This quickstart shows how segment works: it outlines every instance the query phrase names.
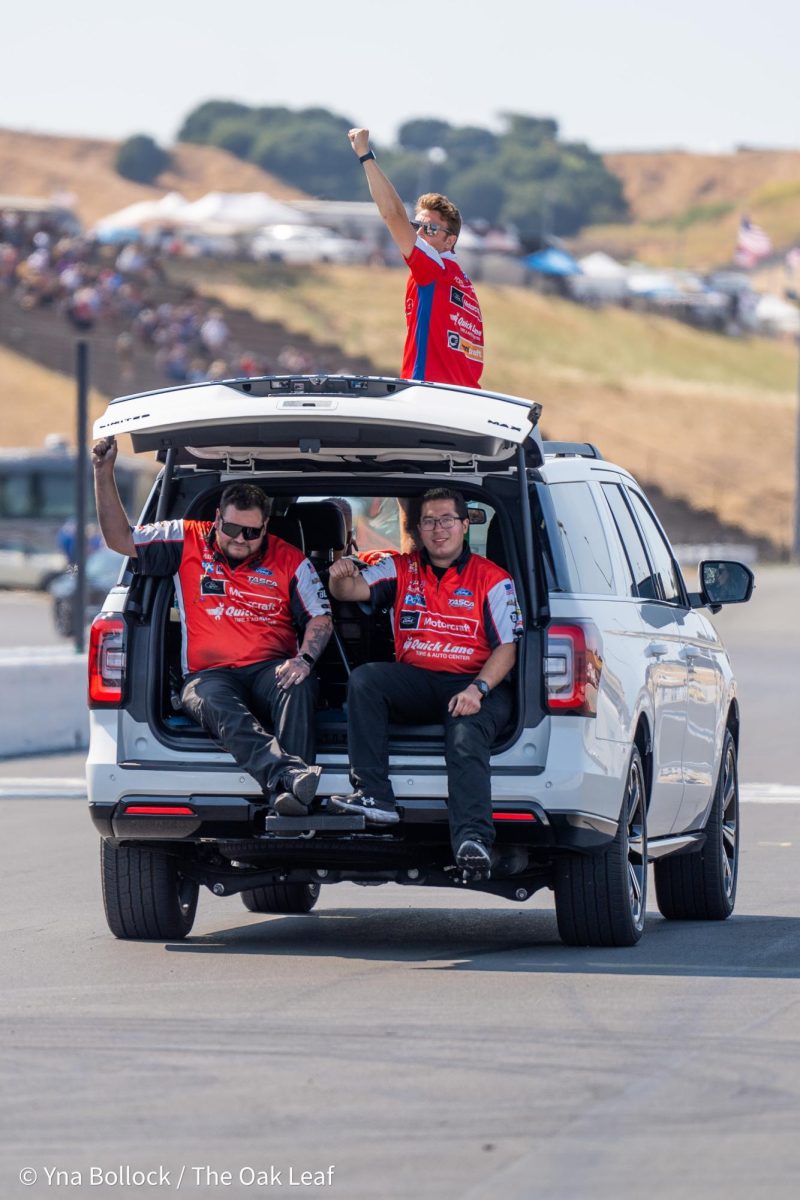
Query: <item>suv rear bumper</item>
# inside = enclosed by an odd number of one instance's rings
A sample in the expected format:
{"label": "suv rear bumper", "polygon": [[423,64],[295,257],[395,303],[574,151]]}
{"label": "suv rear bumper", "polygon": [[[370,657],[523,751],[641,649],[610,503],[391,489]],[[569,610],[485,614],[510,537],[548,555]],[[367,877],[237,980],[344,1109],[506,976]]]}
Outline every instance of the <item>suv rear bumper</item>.
{"label": "suv rear bumper", "polygon": [[[279,857],[281,848],[293,844],[293,856],[301,844],[316,848],[320,842],[357,840],[365,853],[380,840],[385,847],[449,842],[448,806],[441,798],[417,797],[398,801],[402,820],[395,826],[365,825],[363,818],[328,814],[323,801],[319,811],[303,818],[280,818],[270,814],[262,798],[239,795],[191,795],[182,798],[129,794],[114,802],[90,801],[90,815],[100,835],[119,843],[148,845],[176,849],[203,843],[236,843],[247,857]],[[493,806],[497,842],[522,845],[535,849],[601,850],[616,834],[618,823],[583,811],[548,812],[536,801],[496,801]]]}

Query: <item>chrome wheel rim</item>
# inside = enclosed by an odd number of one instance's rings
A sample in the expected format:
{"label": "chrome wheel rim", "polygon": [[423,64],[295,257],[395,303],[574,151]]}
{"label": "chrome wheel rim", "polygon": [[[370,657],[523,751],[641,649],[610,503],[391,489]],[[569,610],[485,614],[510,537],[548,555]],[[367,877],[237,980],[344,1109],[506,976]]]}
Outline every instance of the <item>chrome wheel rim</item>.
{"label": "chrome wheel rim", "polygon": [[636,928],[641,929],[644,923],[646,896],[646,879],[647,865],[645,851],[645,794],[639,761],[635,760],[631,765],[626,791],[627,832],[628,836],[627,867],[628,893],[631,917]]}
{"label": "chrome wheel rim", "polygon": [[738,783],[735,754],[732,746],[729,746],[725,756],[721,786],[721,829],[720,850],[724,893],[728,900],[732,897],[735,888],[738,858]]}

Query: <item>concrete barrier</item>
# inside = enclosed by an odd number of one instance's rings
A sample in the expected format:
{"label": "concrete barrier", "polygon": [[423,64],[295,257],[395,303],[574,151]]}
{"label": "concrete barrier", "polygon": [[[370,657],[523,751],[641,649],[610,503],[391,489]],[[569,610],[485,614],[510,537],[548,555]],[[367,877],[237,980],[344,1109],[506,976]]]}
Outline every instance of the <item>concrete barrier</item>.
{"label": "concrete barrier", "polygon": [[78,656],[72,647],[0,649],[0,707],[2,714],[0,721],[0,758],[51,751],[82,749],[88,745],[87,674],[87,655]]}

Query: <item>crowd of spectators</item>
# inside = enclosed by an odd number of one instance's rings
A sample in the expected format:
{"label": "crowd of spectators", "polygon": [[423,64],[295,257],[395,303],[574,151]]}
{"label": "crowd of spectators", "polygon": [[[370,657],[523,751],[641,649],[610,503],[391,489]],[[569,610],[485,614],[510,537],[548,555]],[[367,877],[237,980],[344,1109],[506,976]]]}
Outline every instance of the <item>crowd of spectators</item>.
{"label": "crowd of spectators", "polygon": [[291,344],[280,349],[272,363],[261,354],[240,345],[232,335],[222,310],[211,301],[195,295],[187,288],[179,300],[164,299],[166,252],[137,242],[111,246],[82,236],[66,235],[44,218],[33,224],[14,212],[0,212],[0,289],[24,311],[46,308],[58,312],[75,331],[84,333],[99,328],[113,332],[121,381],[134,380],[137,354],[143,349],[152,356],[166,382],[173,384],[276,373],[303,373],[319,369],[309,356]]}

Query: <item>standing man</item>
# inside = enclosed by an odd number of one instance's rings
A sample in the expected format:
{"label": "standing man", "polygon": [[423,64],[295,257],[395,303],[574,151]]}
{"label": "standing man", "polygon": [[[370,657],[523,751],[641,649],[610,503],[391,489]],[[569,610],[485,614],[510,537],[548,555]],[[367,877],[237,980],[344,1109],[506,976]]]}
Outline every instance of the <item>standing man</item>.
{"label": "standing man", "polygon": [[467,508],[461,493],[441,486],[424,493],[418,528],[423,550],[387,558],[361,572],[355,560],[345,557],[331,566],[328,585],[335,598],[392,608],[396,662],[364,663],[351,673],[348,691],[348,735],[353,793],[331,798],[331,806],[343,812],[358,812],[375,824],[390,824],[400,820],[389,778],[388,730],[390,719],[442,722],[445,727],[449,822],[456,863],[476,879],[489,877],[494,833],[491,799],[490,754],[493,742],[512,714],[512,689],[506,679],[514,664],[521,623],[513,582],[501,567],[471,552],[465,540],[469,524]]}
{"label": "standing man", "polygon": [[393,239],[408,265],[410,272],[406,294],[407,333],[400,377],[478,388],[483,367],[484,341],[481,310],[472,284],[455,257],[454,248],[461,229],[461,214],[448,198],[437,193],[426,193],[417,200],[414,222],[409,222],[405,207],[394,187],[379,166],[369,146],[369,130],[363,128],[350,130],[349,137],[353,150],[364,166],[370,193]]}
{"label": "standing man", "polygon": [[271,503],[261,488],[236,482],[222,492],[214,521],[171,520],[130,528],[113,476],[117,449],[114,438],[103,438],[92,449],[98,517],[107,545],[134,560],[137,571],[144,575],[173,575],[182,629],[183,707],[258,783],[278,814],[305,815],[315,795],[322,768],[315,766],[314,722],[315,680],[311,671],[332,633],[330,605],[315,569],[299,549],[265,531]]}

